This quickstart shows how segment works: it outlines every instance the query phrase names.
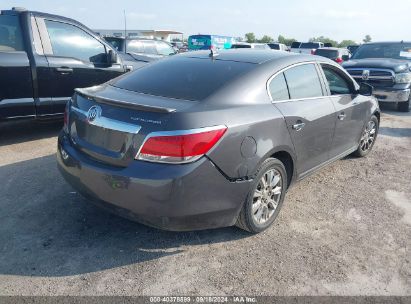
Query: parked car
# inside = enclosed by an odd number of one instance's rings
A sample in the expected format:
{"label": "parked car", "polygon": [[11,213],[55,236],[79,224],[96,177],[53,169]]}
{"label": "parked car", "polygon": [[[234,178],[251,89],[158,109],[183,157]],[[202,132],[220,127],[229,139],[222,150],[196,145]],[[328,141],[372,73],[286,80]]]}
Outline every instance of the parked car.
{"label": "parked car", "polygon": [[135,38],[113,37],[105,37],[103,38],[115,48],[117,52],[121,54],[123,58],[127,58],[127,60],[131,60],[136,59],[141,60],[145,60],[149,62],[167,57],[171,55],[175,55],[177,52],[170,43],[164,41],[158,40]]}
{"label": "parked car", "polygon": [[286,51],[288,51],[288,47],[284,44],[278,43],[269,43],[267,44],[271,49],[275,50]]}
{"label": "parked car", "polygon": [[266,44],[264,43],[252,43],[238,42],[240,43],[236,43],[231,46],[232,49],[265,49],[267,50],[271,48]]}
{"label": "parked car", "polygon": [[182,54],[147,65],[140,69],[98,87],[77,90],[67,106],[65,124],[58,140],[57,162],[61,173],[70,184],[87,198],[120,214],[152,226],[173,230],[189,230],[221,227],[235,225],[254,233],[261,232],[270,226],[280,211],[287,190],[292,183],[309,175],[323,166],[352,153],[363,157],[369,153],[377,137],[380,113],[376,99],[371,96],[372,88],[366,84],[358,85],[339,65],[328,59],[316,56],[296,56],[286,52],[226,50],[213,57],[208,50]]}
{"label": "parked car", "polygon": [[325,47],[323,48],[318,49],[315,51],[315,55],[322,56],[330,59],[340,64],[342,64],[344,60],[342,59],[344,58],[346,59],[350,57],[350,53],[348,49],[343,48]]}
{"label": "parked car", "polygon": [[304,43],[301,43],[299,47],[300,48],[293,48],[292,46],[291,51],[293,52],[303,54],[311,54],[313,55],[317,49],[319,49],[325,47],[324,43],[320,42],[308,42]]}
{"label": "parked car", "polygon": [[2,10],[0,16],[0,119],[21,118],[33,118],[42,119],[63,116],[64,109],[67,101],[74,92],[74,88],[88,87],[103,83],[127,71],[127,65],[118,57],[116,52],[109,44],[102,40],[89,29],[77,21],[64,17],[20,9]]}
{"label": "parked car", "polygon": [[171,45],[175,48],[178,53],[187,52],[188,49],[188,45],[186,43],[179,41],[173,41],[175,42],[171,42]]}
{"label": "parked car", "polygon": [[348,71],[355,80],[360,83],[367,83],[373,86],[375,97],[381,102],[396,103],[399,111],[406,112],[410,111],[411,66],[411,42],[405,42],[380,42],[364,44],[360,46],[351,58],[351,60],[343,64],[344,68]]}

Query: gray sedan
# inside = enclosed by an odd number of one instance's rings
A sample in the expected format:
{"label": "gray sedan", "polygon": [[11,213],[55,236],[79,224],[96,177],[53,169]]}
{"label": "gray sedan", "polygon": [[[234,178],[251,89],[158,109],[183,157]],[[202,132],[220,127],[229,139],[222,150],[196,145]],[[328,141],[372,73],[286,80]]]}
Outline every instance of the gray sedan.
{"label": "gray sedan", "polygon": [[172,230],[188,230],[214,228],[235,225],[253,233],[258,233],[268,228],[278,215],[287,190],[291,185],[330,163],[351,154],[363,157],[370,152],[377,137],[380,112],[371,87],[365,84],[360,86],[337,64],[323,57],[296,55],[284,52],[227,50],[219,53],[194,52],[177,55],[151,64],[100,86],[78,90],[66,106],[65,124],[58,141],[58,167],[66,180],[89,200],[121,215],[155,227]]}

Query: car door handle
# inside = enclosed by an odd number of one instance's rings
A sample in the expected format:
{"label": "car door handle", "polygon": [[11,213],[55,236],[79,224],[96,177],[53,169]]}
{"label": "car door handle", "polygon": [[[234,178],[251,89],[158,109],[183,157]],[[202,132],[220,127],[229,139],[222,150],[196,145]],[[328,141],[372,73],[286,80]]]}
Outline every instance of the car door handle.
{"label": "car door handle", "polygon": [[56,68],[56,71],[62,74],[64,74],[73,73],[73,69],[68,67],[60,67]]}
{"label": "car door handle", "polygon": [[343,120],[345,119],[346,115],[345,113],[342,113],[338,115],[338,119],[342,121]]}
{"label": "car door handle", "polygon": [[306,124],[302,122],[298,122],[297,124],[292,125],[292,128],[297,131],[300,131],[305,125]]}

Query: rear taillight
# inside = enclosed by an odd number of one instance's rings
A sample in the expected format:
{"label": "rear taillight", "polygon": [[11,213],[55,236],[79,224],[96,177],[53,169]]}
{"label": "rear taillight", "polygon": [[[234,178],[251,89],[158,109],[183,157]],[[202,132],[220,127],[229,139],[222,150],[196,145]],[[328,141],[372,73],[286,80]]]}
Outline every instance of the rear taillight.
{"label": "rear taillight", "polygon": [[311,55],[315,55],[316,50],[314,49],[311,50]]}
{"label": "rear taillight", "polygon": [[149,135],[145,141],[135,159],[154,162],[177,163],[183,163],[192,162],[198,159],[208,152],[221,138],[227,130],[227,126],[218,126],[214,127],[204,128],[194,130],[162,132],[156,132]]}
{"label": "rear taillight", "polygon": [[70,108],[71,100],[69,100],[66,105],[65,107],[64,116],[64,121],[63,130],[67,133],[69,133],[68,127],[69,121]]}
{"label": "rear taillight", "polygon": [[339,57],[334,60],[338,63],[342,63],[343,61],[343,59]]}

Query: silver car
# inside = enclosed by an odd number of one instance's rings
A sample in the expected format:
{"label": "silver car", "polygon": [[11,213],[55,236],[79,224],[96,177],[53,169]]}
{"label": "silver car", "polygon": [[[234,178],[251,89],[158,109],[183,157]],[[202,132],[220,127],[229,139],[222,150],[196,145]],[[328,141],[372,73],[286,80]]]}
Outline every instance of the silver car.
{"label": "silver car", "polygon": [[253,233],[258,233],[268,228],[278,215],[288,188],[296,181],[300,180],[330,163],[351,154],[366,156],[374,145],[378,132],[380,113],[376,99],[371,96],[372,88],[366,84],[359,85],[335,62],[323,57],[259,50],[226,50],[218,53],[202,51],[180,54],[148,65],[100,86],[78,90],[67,105],[64,127],[59,137],[57,158],[60,171],[68,182],[88,199],[117,213],[155,227],[173,230],[187,230],[213,228],[235,225]]}

